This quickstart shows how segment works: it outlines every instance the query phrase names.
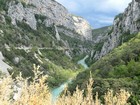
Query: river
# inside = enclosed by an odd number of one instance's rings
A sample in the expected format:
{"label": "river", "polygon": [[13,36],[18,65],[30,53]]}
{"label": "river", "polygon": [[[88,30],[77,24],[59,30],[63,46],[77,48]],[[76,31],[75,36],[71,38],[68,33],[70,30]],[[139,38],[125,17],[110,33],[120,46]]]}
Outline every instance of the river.
{"label": "river", "polygon": [[82,59],[77,62],[77,63],[82,65],[85,69],[88,69],[88,66],[85,61],[89,56],[87,55]]}
{"label": "river", "polygon": [[[55,102],[59,96],[63,91],[68,84],[69,83],[71,82],[71,79],[69,80],[58,87],[52,90],[52,102]],[[85,69],[88,69],[88,66],[85,61],[89,56],[87,55],[82,59],[77,62],[77,63],[82,65]]]}
{"label": "river", "polygon": [[62,84],[58,87],[52,90],[51,95],[52,93],[52,102],[55,102],[59,96],[61,94],[68,84],[69,83],[71,82],[71,79],[66,82]]}

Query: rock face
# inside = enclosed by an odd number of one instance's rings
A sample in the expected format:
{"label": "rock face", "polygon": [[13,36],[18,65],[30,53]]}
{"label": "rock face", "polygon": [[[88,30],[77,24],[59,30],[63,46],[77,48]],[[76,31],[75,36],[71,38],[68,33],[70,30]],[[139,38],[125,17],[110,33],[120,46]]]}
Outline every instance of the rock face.
{"label": "rock face", "polygon": [[55,34],[57,40],[60,41],[61,39],[57,29],[57,26],[53,26],[55,27],[55,32],[56,36]]}
{"label": "rock face", "polygon": [[8,69],[12,69],[13,68],[8,65],[8,64],[3,61],[5,59],[1,51],[0,52],[0,71],[6,74],[7,75],[9,75]]}
{"label": "rock face", "polygon": [[131,34],[132,34],[136,33],[140,31],[140,4],[139,0],[133,0],[125,10],[124,13],[118,15],[114,20],[114,22],[112,28],[109,33],[107,33],[109,37],[108,37],[106,42],[104,42],[104,44],[100,52],[96,52],[95,57],[94,55],[94,59],[98,60],[99,59],[103,56],[110,52],[113,49],[118,46],[121,41],[120,38],[124,33]]}
{"label": "rock face", "polygon": [[74,24],[77,30],[75,31],[78,33],[84,36],[85,38],[90,39],[91,39],[91,35],[92,33],[90,25],[88,24],[86,20],[80,17],[74,16],[72,16],[73,20],[74,20]]}
{"label": "rock face", "polygon": [[[114,20],[113,26],[110,28],[104,33],[96,35],[96,37],[93,37],[92,32],[91,26],[89,25],[87,21],[80,17],[70,14],[66,8],[60,4],[53,0],[28,0],[24,1],[18,0],[18,2],[13,1],[9,3],[8,14],[11,17],[13,26],[14,25],[16,25],[18,21],[22,22],[23,21],[29,25],[32,29],[37,30],[37,27],[38,23],[41,23],[48,27],[53,25],[55,29],[55,37],[58,41],[62,41],[62,44],[69,48],[69,43],[62,38],[61,33],[63,33],[68,36],[72,38],[76,38],[82,40],[84,43],[85,39],[91,42],[93,46],[98,43],[103,46],[99,46],[101,50],[91,49],[87,51],[91,53],[92,60],[93,59],[97,60],[99,59],[108,53],[122,42],[122,38],[120,41],[120,37],[125,33],[130,34],[136,33],[140,31],[140,2],[137,0],[133,0],[125,10],[124,13],[119,14]],[[81,52],[87,52],[86,48],[77,46],[79,47],[77,48],[82,48]],[[103,44],[99,42],[101,42],[102,40]],[[52,45],[55,46],[55,44]]]}
{"label": "rock face", "polygon": [[55,24],[57,26],[63,26],[69,29],[74,31],[80,35],[85,37],[87,39],[91,39],[91,34],[92,30],[90,25],[89,25],[87,21],[80,17],[74,16],[67,11],[67,9],[60,4],[53,0],[25,0],[27,1],[10,2],[8,11],[8,15],[12,18],[12,24],[16,25],[16,22],[17,20],[21,22],[22,21],[26,22],[32,29],[36,30],[37,28],[37,21],[36,16],[41,17],[43,17],[42,21],[44,22],[46,26],[52,26],[50,25]]}
{"label": "rock face", "polygon": [[5,18],[4,16],[0,14],[0,23],[6,23]]}

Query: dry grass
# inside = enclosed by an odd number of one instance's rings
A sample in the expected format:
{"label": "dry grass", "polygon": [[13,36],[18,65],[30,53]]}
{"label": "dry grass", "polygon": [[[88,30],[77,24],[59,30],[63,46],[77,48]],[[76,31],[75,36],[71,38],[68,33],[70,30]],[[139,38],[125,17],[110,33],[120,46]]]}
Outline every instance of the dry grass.
{"label": "dry grass", "polygon": [[[39,67],[36,67],[34,64],[34,71],[35,77],[34,77],[32,82],[30,82],[29,84],[28,79],[23,79],[21,76],[21,75],[14,80],[10,77],[12,76],[5,77],[0,80],[0,105],[52,105],[52,100],[51,93],[46,83],[45,82],[47,78],[47,76],[42,76],[42,74],[43,73],[39,72]],[[67,90],[65,90],[63,95],[59,98],[58,99],[55,103],[53,101],[53,105],[101,105],[101,102],[99,98],[98,100],[98,94],[97,92],[95,98],[93,98],[92,90],[93,80],[91,77],[89,80],[89,83],[87,83],[86,95],[84,98],[83,94],[84,90],[80,90],[79,91],[78,86],[72,96]],[[117,95],[114,95],[112,90],[109,90],[105,95],[104,100],[105,98],[105,105],[127,105],[127,99],[129,98],[130,94],[124,90],[119,90],[121,91],[115,94]],[[19,95],[19,97],[15,98],[15,90],[18,89],[14,87],[20,87]]]}

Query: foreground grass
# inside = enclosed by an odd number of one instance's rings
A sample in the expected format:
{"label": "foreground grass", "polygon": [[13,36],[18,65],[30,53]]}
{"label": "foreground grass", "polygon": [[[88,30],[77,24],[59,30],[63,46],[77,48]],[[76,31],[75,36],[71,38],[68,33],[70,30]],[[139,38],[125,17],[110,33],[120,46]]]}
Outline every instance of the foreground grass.
{"label": "foreground grass", "polygon": [[[93,80],[94,79],[90,78],[88,83],[87,84],[87,89],[83,90],[79,90],[78,87],[77,87],[75,92],[71,95],[71,94],[67,89],[65,90],[63,96],[62,94],[60,98],[58,98],[56,102],[52,102],[52,98],[51,93],[49,89],[47,83],[46,85],[46,80],[48,76],[43,76],[41,71],[40,73],[39,71],[39,67],[34,66],[34,76],[33,78],[24,79],[23,79],[21,75],[15,79],[12,79],[11,76],[1,78],[0,87],[0,105],[100,105],[102,104],[100,100],[99,98],[98,100],[98,94],[97,92],[95,97],[93,97],[92,90]],[[130,95],[127,91],[123,90],[120,90],[117,94],[116,92],[115,96],[112,90],[109,90],[106,94],[105,92],[104,100],[104,104],[107,105],[126,105],[128,104],[127,101]],[[32,81],[30,82],[29,83],[29,79]],[[83,94],[86,93],[86,95]]]}

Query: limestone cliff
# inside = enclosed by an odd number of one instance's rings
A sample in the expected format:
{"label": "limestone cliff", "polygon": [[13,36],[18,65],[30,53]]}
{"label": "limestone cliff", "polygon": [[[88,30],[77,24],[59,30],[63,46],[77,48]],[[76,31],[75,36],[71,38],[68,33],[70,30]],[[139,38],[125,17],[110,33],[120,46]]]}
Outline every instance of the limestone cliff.
{"label": "limestone cliff", "polygon": [[123,39],[119,38],[125,34],[134,34],[140,31],[140,2],[137,1],[139,0],[133,0],[125,10],[124,13],[119,14],[114,20],[112,28],[108,30],[108,33],[106,33],[109,37],[108,36],[107,41],[105,41],[102,48],[100,52],[96,52],[94,56],[94,59],[99,59],[103,56],[110,52],[110,51],[116,47],[121,43],[123,42]]}
{"label": "limestone cliff", "polygon": [[17,0],[19,1],[14,1],[10,2],[8,10],[8,14],[12,19],[12,24],[16,25],[16,21],[23,21],[27,23],[32,29],[36,30],[37,28],[37,17],[43,17],[39,20],[46,25],[46,27],[50,26],[54,24],[57,26],[62,26],[67,28],[75,32],[80,35],[86,39],[91,39],[91,34],[92,30],[90,25],[89,25],[87,21],[80,17],[75,16],[69,13],[67,9],[63,6],[57,2],[53,0],[23,0],[25,1]]}

